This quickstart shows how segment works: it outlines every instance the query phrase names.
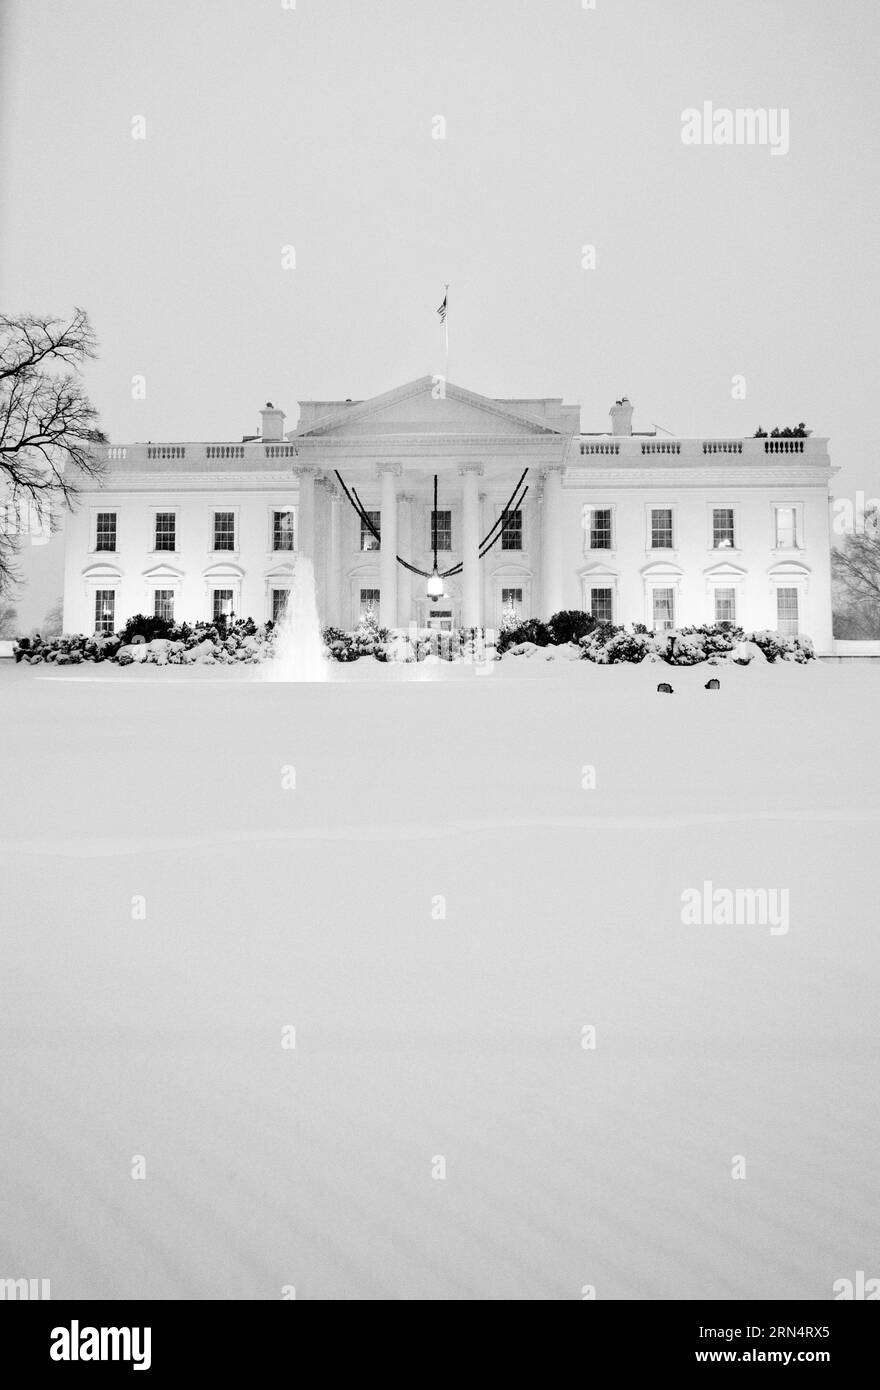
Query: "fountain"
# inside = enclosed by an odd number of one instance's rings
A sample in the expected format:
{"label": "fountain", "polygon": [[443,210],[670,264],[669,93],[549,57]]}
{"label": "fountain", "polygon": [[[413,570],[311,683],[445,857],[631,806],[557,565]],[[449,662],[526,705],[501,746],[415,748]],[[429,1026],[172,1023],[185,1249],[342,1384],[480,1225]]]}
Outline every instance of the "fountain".
{"label": "fountain", "polygon": [[327,664],[316,602],[314,571],[311,560],[300,555],[295,562],[291,593],[284,615],[277,627],[274,658],[268,667],[269,679],[283,681],[323,681],[327,679]]}

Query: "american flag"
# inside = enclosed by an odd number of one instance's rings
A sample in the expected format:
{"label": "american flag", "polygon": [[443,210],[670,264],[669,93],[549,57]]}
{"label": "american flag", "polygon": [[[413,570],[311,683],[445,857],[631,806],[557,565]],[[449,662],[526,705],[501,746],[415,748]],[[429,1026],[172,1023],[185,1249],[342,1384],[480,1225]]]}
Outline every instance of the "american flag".
{"label": "american flag", "polygon": [[438,313],[441,323],[445,323],[447,314],[447,305],[448,291],[444,296],[443,300],[436,312]]}

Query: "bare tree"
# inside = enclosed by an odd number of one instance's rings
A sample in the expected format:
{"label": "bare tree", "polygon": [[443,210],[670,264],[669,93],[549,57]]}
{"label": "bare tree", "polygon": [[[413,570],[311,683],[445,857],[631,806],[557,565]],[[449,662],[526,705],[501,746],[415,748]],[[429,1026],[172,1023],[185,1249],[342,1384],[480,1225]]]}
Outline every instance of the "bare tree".
{"label": "bare tree", "polygon": [[847,537],[843,548],[832,550],[832,568],[836,601],[835,634],[841,636],[880,639],[880,509],[869,508],[855,533]]}
{"label": "bare tree", "polygon": [[63,625],[63,597],[59,596],[55,603],[50,607],[44,617],[43,622],[39,630],[43,637],[53,637],[62,635]]}
{"label": "bare tree", "polygon": [[17,610],[10,602],[0,599],[0,638],[4,639],[13,638],[18,635],[18,615]]}
{"label": "bare tree", "polygon": [[71,507],[83,477],[99,479],[105,464],[96,446],[107,442],[98,425],[98,414],[83,389],[80,373],[85,362],[96,356],[96,340],[86,311],[76,308],[70,321],[38,315],[0,316],[0,593],[14,581],[14,558],[23,529],[22,515],[49,518],[55,506]]}

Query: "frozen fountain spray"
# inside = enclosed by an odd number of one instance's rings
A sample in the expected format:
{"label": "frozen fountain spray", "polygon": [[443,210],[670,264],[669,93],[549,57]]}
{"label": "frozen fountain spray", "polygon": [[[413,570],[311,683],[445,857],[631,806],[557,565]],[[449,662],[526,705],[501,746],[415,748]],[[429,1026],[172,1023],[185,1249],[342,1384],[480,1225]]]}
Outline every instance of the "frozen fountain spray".
{"label": "frozen fountain spray", "polygon": [[269,668],[270,679],[283,681],[324,681],[327,677],[327,665],[317,608],[313,565],[310,559],[300,556],[295,561],[292,590],[285,613],[278,626],[275,647],[275,656]]}

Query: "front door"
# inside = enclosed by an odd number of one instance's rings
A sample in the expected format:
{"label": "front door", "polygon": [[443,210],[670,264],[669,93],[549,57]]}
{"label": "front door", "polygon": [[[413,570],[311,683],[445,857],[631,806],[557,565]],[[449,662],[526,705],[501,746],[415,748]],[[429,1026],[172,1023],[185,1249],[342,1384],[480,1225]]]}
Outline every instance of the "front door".
{"label": "front door", "polygon": [[415,623],[420,630],[454,632],[460,625],[460,601],[457,596],[444,595],[438,599],[432,600],[426,597],[418,597],[413,603]]}
{"label": "front door", "polygon": [[432,631],[452,631],[453,625],[453,613],[451,607],[429,605],[427,611],[427,628]]}

